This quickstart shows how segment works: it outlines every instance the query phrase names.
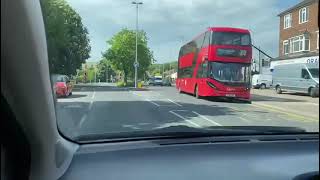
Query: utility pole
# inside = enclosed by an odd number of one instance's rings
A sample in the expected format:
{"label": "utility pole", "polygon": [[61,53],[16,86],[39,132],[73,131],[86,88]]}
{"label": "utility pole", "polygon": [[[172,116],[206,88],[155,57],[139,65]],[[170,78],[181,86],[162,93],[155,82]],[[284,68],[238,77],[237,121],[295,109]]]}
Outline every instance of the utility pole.
{"label": "utility pole", "polygon": [[259,54],[258,53],[259,63],[259,74],[263,73],[261,72],[262,68],[261,55],[260,47],[258,48]]}
{"label": "utility pole", "polygon": [[135,68],[135,88],[137,88],[137,81],[138,65],[139,65],[138,62],[138,9],[139,5],[140,5],[144,4],[142,2],[138,2],[134,1],[131,3],[136,5],[136,53],[134,66]]}

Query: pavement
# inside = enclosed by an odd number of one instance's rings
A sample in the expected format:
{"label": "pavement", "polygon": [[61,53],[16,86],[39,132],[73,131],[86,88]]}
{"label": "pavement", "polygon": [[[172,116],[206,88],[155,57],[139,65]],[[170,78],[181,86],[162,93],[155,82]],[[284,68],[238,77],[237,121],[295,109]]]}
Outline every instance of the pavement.
{"label": "pavement", "polygon": [[293,94],[286,94],[278,95],[272,90],[252,90],[252,104],[248,104],[240,102],[231,102],[221,99],[213,98],[197,99],[191,95],[182,93],[178,93],[175,87],[149,87],[141,89],[127,88],[119,88],[111,83],[102,83],[98,84],[88,84],[76,85],[73,92],[73,95],[67,98],[61,98],[57,99],[56,112],[60,131],[68,137],[74,138],[80,135],[120,132],[148,130],[176,125],[185,125],[193,127],[224,126],[287,126],[300,127],[310,131],[315,131],[319,132],[319,98],[312,98],[308,96]]}

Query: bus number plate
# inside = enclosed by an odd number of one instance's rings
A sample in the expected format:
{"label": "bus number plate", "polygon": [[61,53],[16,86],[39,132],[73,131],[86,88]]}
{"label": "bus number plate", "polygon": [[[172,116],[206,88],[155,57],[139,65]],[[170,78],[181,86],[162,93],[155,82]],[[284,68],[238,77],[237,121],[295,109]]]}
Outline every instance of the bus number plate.
{"label": "bus number plate", "polygon": [[226,97],[236,97],[236,95],[234,94],[226,94]]}

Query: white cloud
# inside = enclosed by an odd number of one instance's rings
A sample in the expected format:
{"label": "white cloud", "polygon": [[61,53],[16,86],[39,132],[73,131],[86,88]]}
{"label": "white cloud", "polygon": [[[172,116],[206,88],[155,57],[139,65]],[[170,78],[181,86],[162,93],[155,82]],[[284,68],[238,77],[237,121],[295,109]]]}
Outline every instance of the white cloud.
{"label": "white cloud", "polygon": [[[273,56],[277,56],[278,50],[279,18],[276,16],[280,9],[276,6],[277,0],[227,0],[181,0],[177,1],[171,0],[145,0],[143,5],[139,9],[139,27],[146,31],[149,38],[149,45],[154,52],[154,55],[158,62],[164,62],[176,59],[180,46],[185,42],[190,40],[209,26],[227,26],[245,28],[251,29],[253,33],[254,43]],[[121,0],[117,1],[107,0],[67,0],[70,4],[80,15],[83,19],[83,23],[88,27],[90,35],[92,50],[90,60],[99,60],[101,56],[101,52],[106,49],[106,40],[112,37],[112,35],[124,27],[135,29],[135,6],[131,4],[132,0]]]}

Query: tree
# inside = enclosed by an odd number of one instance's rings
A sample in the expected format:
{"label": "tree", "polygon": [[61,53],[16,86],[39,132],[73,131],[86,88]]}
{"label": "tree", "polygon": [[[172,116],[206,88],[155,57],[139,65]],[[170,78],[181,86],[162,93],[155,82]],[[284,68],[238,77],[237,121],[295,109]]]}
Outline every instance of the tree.
{"label": "tree", "polygon": [[161,76],[163,71],[166,72],[176,72],[177,70],[178,65],[177,61],[172,61],[174,62],[170,62],[162,64],[152,64],[149,68],[148,70],[149,72],[152,76],[158,75],[160,74]]}
{"label": "tree", "polygon": [[88,32],[86,28],[82,23],[81,17],[71,7],[65,0],[46,0],[42,2],[44,21],[46,29],[48,51],[49,63],[51,73],[65,74],[68,75],[76,74],[76,69],[81,67],[81,64],[85,62],[85,60],[89,58],[89,53],[91,49],[89,43]]}
{"label": "tree", "polygon": [[109,81],[112,75],[114,78],[116,75],[116,73],[114,69],[111,64],[111,62],[106,59],[102,59],[97,66],[98,71],[97,74],[97,79],[99,79],[104,82],[105,81],[108,79]]}
{"label": "tree", "polygon": [[[103,55],[107,61],[110,61],[111,65],[117,70],[123,72],[124,77],[124,81],[127,85],[128,76],[129,77],[133,78],[134,74],[134,67],[133,65],[135,61],[135,45],[136,39],[135,31],[126,29],[122,29],[121,31],[116,34],[109,40],[107,42],[111,47],[105,51]],[[145,31],[139,31],[138,36],[138,60],[139,64],[138,73],[138,77],[141,77],[143,75],[154,60],[153,55],[147,45],[147,37]]]}
{"label": "tree", "polygon": [[89,82],[93,82],[95,79],[95,77],[96,69],[92,66],[88,68],[87,71],[87,79]]}

